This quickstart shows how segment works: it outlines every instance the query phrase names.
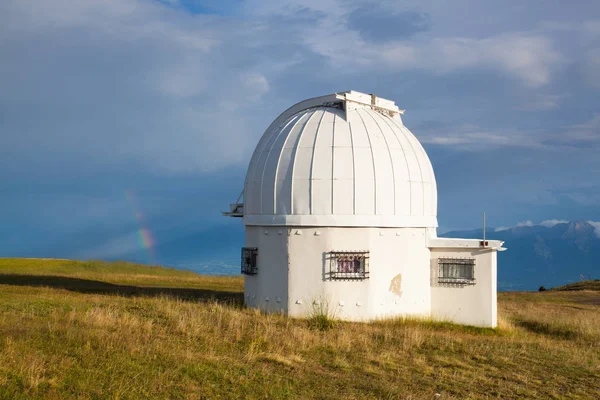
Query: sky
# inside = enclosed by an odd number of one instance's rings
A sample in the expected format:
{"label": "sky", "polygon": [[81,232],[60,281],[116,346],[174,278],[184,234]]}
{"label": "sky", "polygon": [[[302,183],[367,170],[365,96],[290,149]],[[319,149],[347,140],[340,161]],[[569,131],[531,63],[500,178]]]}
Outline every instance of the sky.
{"label": "sky", "polygon": [[[402,120],[425,146],[436,172],[439,198],[438,218],[441,232],[479,227],[483,210],[487,212],[489,226],[508,227],[527,221],[600,220],[600,2],[594,0],[494,1],[472,0],[369,1],[285,0],[3,0],[0,4],[0,255],[82,258],[125,258],[142,248],[149,262],[160,262],[159,248],[178,241],[229,240],[235,248],[242,246],[242,221],[225,219],[219,213],[238,197],[253,148],[270,122],[287,107],[303,99],[353,89],[391,99],[406,112]],[[197,245],[207,251],[204,261],[218,262],[231,257],[218,254],[219,246]]]}

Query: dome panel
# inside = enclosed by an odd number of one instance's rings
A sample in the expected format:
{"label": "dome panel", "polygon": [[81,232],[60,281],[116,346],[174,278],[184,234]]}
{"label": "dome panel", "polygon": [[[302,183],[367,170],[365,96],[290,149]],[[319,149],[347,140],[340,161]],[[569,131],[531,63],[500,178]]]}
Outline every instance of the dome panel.
{"label": "dome panel", "polygon": [[328,215],[332,214],[332,180],[312,180],[311,185],[311,209],[310,215]]}
{"label": "dome panel", "polygon": [[[391,102],[355,92],[348,92],[305,101],[293,106],[274,121],[260,140],[249,165],[244,192],[244,222],[248,225],[426,227],[436,227],[437,197],[435,179],[431,164],[421,144],[403,124],[396,106]],[[363,103],[365,98],[372,98],[372,104]]]}
{"label": "dome panel", "polygon": [[334,200],[333,205],[333,214],[340,215],[352,215],[354,212],[355,197],[354,190],[354,179],[337,179],[333,181],[333,196]]}
{"label": "dome panel", "polygon": [[333,179],[336,180],[342,179],[347,181],[347,179],[352,180],[354,177],[354,164],[353,149],[350,147],[333,147]]}

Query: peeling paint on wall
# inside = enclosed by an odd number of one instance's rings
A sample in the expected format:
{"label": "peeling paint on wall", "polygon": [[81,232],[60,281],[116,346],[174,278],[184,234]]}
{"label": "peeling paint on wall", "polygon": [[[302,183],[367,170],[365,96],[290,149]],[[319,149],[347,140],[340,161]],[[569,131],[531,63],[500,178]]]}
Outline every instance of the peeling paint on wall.
{"label": "peeling paint on wall", "polygon": [[402,274],[398,274],[391,280],[389,290],[391,292],[398,296],[402,295],[401,285],[402,279]]}

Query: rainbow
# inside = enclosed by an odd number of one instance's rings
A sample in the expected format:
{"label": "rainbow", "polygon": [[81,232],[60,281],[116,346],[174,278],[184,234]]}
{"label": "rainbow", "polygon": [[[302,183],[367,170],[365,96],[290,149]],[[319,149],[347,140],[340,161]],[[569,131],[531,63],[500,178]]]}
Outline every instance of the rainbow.
{"label": "rainbow", "polygon": [[125,197],[133,211],[134,221],[138,228],[136,232],[137,239],[140,247],[147,255],[149,264],[156,265],[155,249],[155,241],[151,232],[146,225],[144,216],[140,208],[136,198],[132,190],[126,189],[124,192]]}

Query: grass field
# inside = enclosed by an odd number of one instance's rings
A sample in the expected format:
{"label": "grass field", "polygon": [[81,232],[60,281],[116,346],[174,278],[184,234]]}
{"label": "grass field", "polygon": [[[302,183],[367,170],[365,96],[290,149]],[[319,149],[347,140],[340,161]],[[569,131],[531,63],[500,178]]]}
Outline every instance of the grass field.
{"label": "grass field", "polygon": [[532,293],[499,293],[500,326],[497,330],[458,326],[441,322],[409,320],[388,320],[368,324],[336,322],[331,329],[319,330],[310,320],[295,320],[276,315],[264,315],[241,306],[242,277],[204,277],[190,272],[125,263],[79,262],[64,260],[0,259],[0,399],[129,399],[146,398],[169,399],[233,399],[237,398],[366,399],[570,398],[595,399],[600,395],[600,292],[587,290]]}

